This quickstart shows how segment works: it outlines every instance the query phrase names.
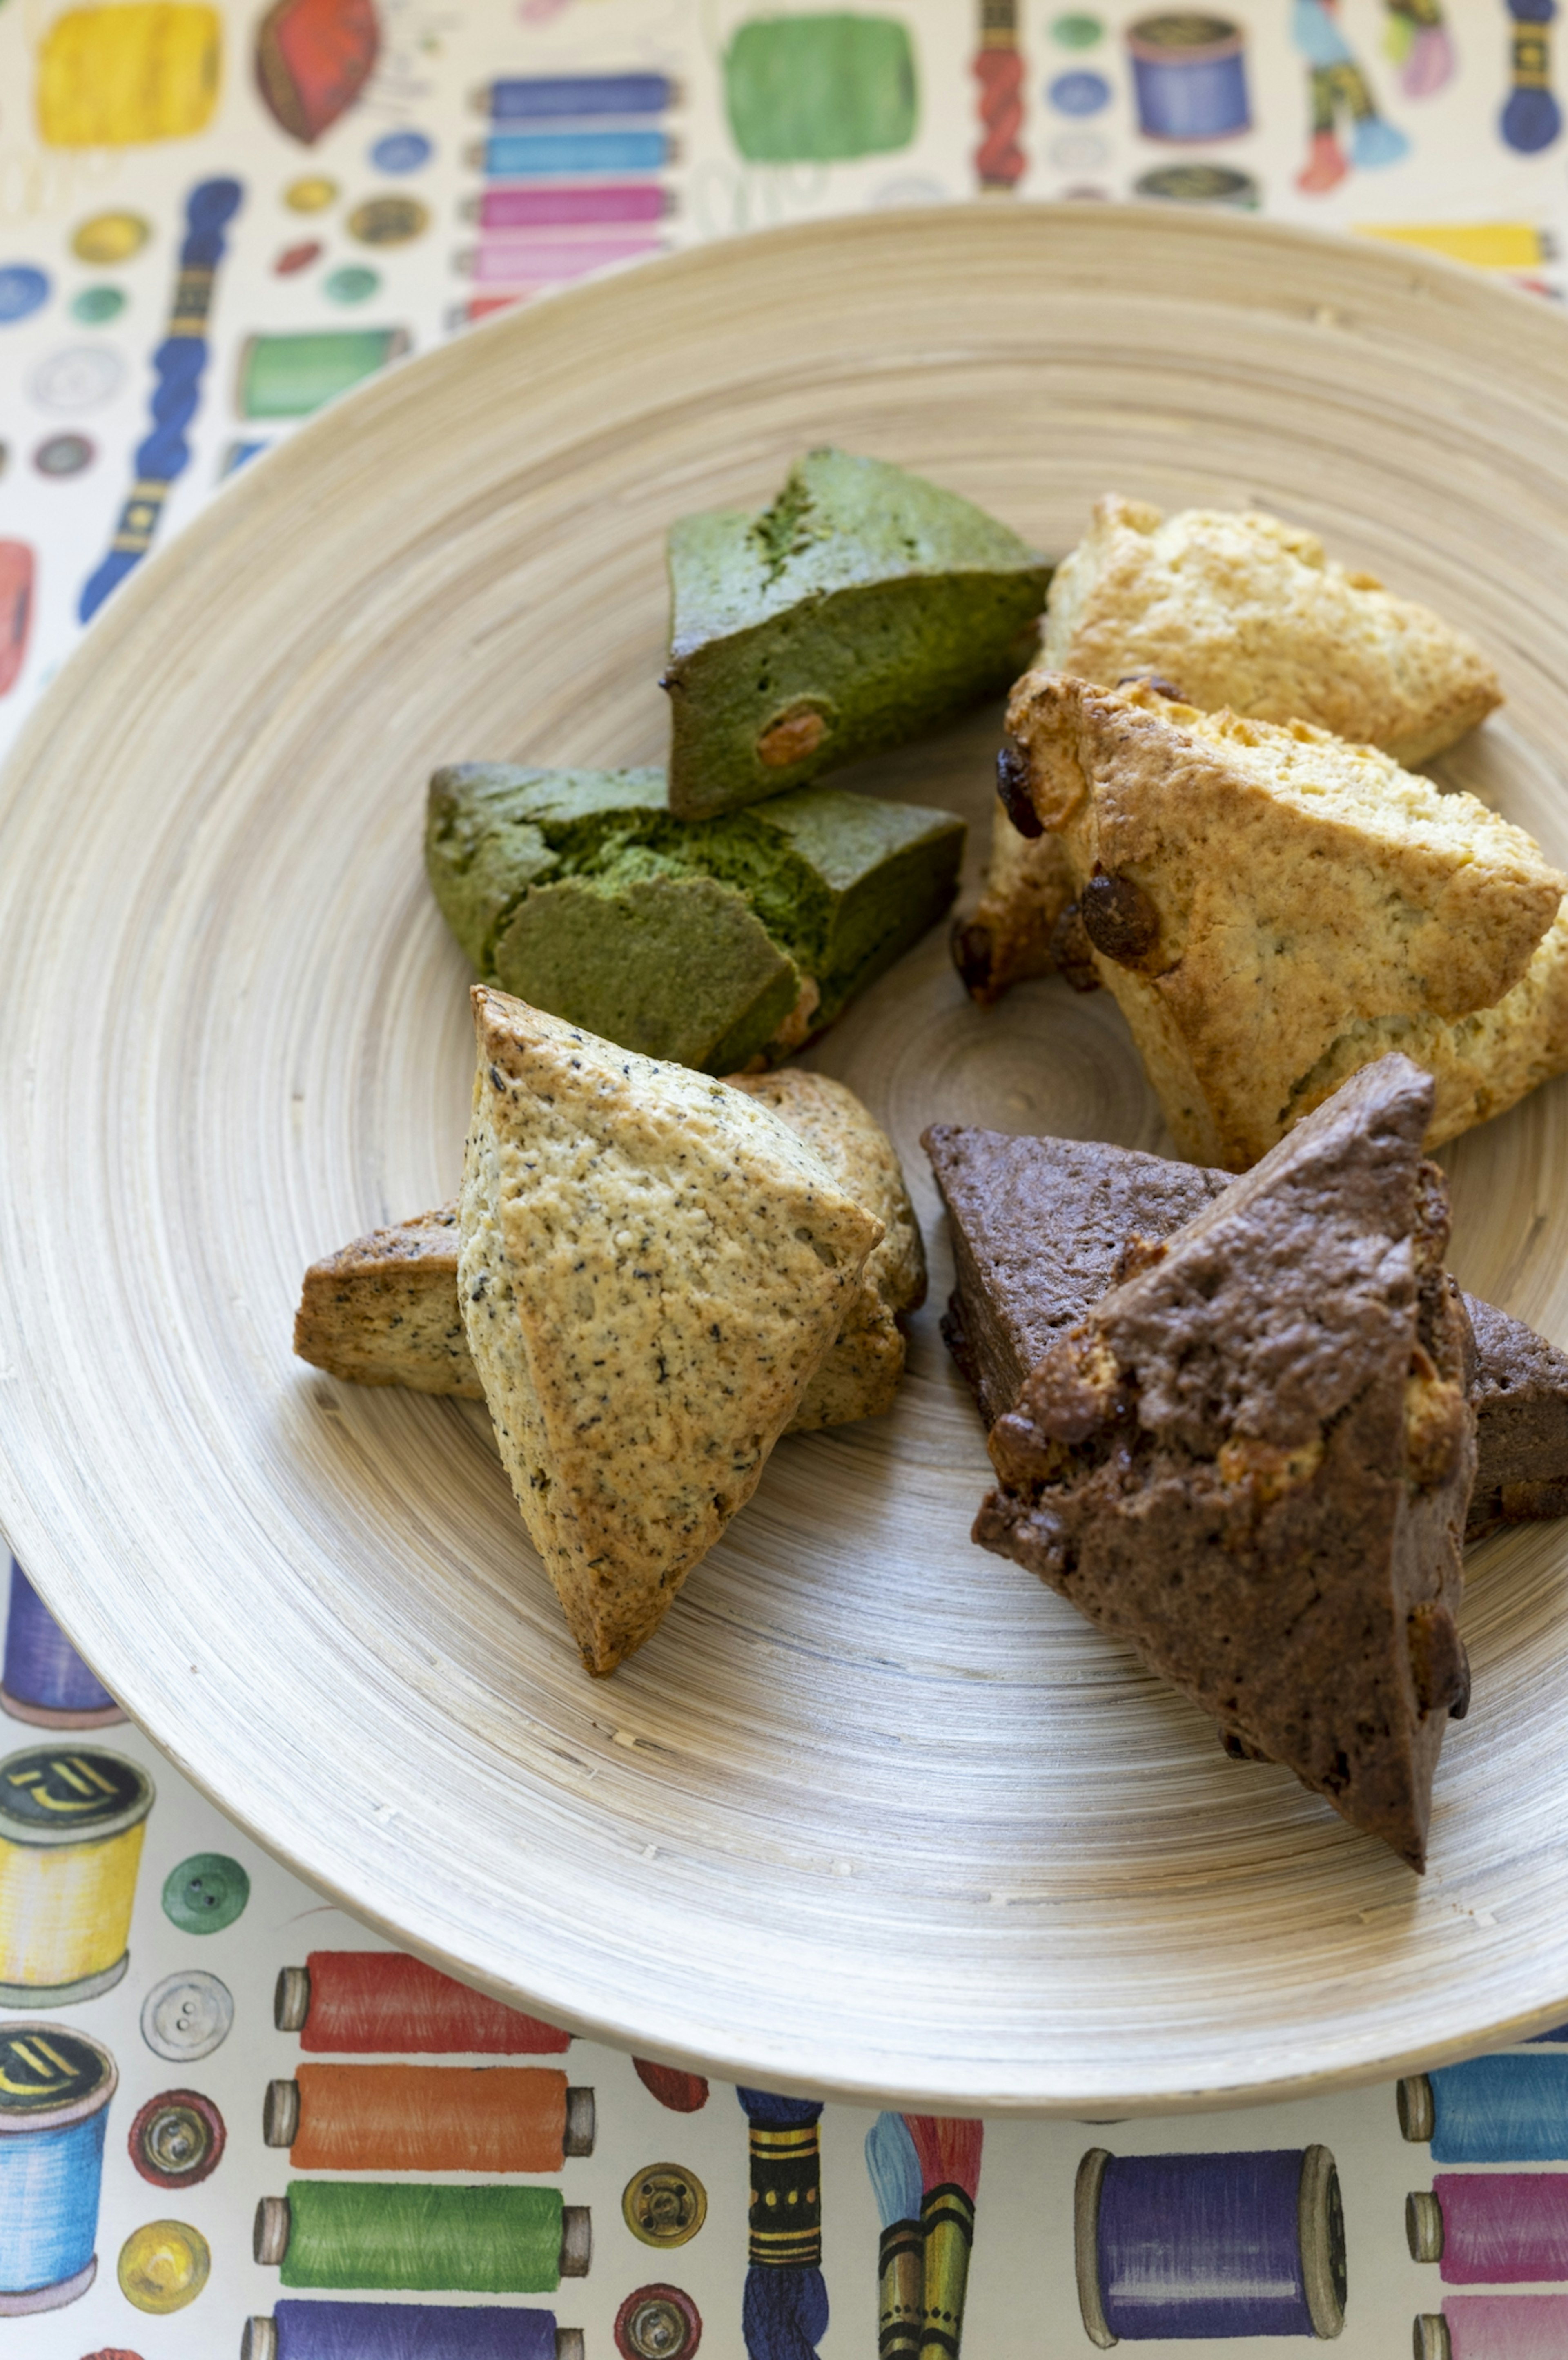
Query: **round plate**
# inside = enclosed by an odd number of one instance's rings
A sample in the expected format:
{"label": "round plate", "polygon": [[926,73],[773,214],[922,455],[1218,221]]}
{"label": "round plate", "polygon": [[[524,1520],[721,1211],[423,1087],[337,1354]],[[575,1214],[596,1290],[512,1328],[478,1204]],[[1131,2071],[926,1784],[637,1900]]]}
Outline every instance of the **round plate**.
{"label": "round plate", "polygon": [[[455,757],[623,764],[660,757],[664,530],[683,509],[765,498],[800,450],[827,439],[921,468],[1061,551],[1100,491],[1280,509],[1473,630],[1503,663],[1508,707],[1448,765],[1567,857],[1568,333],[1545,307],[1402,252],[1171,213],[1016,208],[855,219],[693,252],[525,311],[384,378],[240,479],[117,598],[41,706],[8,773],[3,846],[5,1517],[24,1562],[103,1678],[195,1780],[299,1872],[431,1960],[582,2030],[757,2083],[965,2107],[1121,2114],[1371,2077],[1547,2021],[1568,1992],[1567,1525],[1524,1528],[1475,1557],[1466,1624],[1477,1701],[1446,1742],[1424,1883],[1278,1770],[1228,1764],[1205,1721],[1020,1570],[969,1543],[988,1470],[979,1422],[936,1334],[950,1262],[918,1135],[935,1118],[1160,1145],[1158,1112],[1112,1002],[1041,982],[985,1014],[964,1000],[938,933],[866,997],[814,1054],[889,1123],[919,1196],[934,1268],[899,1406],[888,1419],[780,1445],[758,1491],[645,1649],[605,1685],[586,1681],[510,1499],[479,1407],[336,1384],[290,1358],[291,1315],[305,1262],[369,1227],[442,1201],[457,1181],[472,1060],[465,971],[420,872],[425,775]],[[1568,1088],[1561,1081],[1455,1148],[1455,1265],[1467,1284],[1568,1335]],[[987,815],[996,713],[865,770],[861,782]]]}

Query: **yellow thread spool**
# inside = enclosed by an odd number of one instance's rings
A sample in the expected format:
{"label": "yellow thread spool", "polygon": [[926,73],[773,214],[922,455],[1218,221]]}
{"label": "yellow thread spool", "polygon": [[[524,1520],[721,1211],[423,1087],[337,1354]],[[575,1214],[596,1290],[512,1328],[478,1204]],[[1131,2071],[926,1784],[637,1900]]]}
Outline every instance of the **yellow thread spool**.
{"label": "yellow thread spool", "polygon": [[152,1783],[139,1765],[104,1750],[62,1745],[27,1750],[0,1761],[0,2005],[45,2007],[72,2004],[108,1990],[121,1980],[128,1964],[127,1939],[147,1817],[155,1797]]}
{"label": "yellow thread spool", "polygon": [[184,0],[116,0],[116,5],[71,8],[56,20],[39,47],[35,102],[39,135],[48,145],[63,148],[113,147],[190,137],[205,128],[216,105],[221,81],[222,20],[214,8]]}

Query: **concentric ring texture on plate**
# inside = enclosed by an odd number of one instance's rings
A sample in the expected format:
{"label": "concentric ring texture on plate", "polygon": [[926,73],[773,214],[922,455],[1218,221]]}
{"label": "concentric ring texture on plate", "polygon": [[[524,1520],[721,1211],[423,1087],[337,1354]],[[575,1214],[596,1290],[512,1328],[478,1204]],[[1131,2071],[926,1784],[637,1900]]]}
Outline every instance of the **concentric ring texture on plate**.
{"label": "concentric ring texture on plate", "polygon": [[[1163,1144],[1157,1110],[1115,1008],[1047,981],[975,1011],[933,935],[812,1053],[890,1124],[915,1185],[934,1267],[900,1406],[886,1420],[781,1444],[759,1491],[643,1652],[607,1684],[585,1680],[509,1498],[479,1407],[339,1386],[291,1360],[290,1320],[303,1264],[366,1228],[439,1202],[456,1184],[471,1077],[466,969],[428,897],[419,852],[425,775],[441,759],[659,760],[665,525],[686,508],[763,498],[796,452],[827,439],[922,468],[1061,552],[1100,492],[1277,508],[1474,631],[1502,666],[1508,711],[1446,764],[1568,858],[1568,332],[1542,308],[1426,261],[1223,220],[1020,207],[844,221],[694,253],[529,310],[395,373],[299,434],[122,592],[38,712],[5,778],[0,981],[4,995],[3,1513],[17,1549],[91,1661],[180,1765],[299,1870],[439,1962],[588,2031],[765,2083],[973,2106],[1102,2114],[1228,2102],[1454,2052],[1558,2013],[1568,1992],[1568,1529],[1527,1527],[1475,1556],[1466,1618],[1476,1706],[1446,1740],[1424,1883],[1275,1770],[1227,1764],[1207,1722],[1030,1579],[968,1541],[988,1468],[978,1422],[936,1334],[951,1264],[918,1133],[932,1119]],[[1568,1087],[1560,1081],[1451,1151],[1460,1277],[1560,1337],[1568,1336]],[[865,770],[860,783],[988,819],[995,712]]]}

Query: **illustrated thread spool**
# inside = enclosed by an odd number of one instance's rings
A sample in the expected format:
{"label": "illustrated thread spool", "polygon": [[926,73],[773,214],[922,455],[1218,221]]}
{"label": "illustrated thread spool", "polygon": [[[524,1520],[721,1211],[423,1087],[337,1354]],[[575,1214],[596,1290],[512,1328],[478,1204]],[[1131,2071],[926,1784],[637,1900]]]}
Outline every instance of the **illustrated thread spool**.
{"label": "illustrated thread spool", "polygon": [[[53,1729],[85,1729],[122,1722],[125,1717],[116,1701],[82,1660],[40,1600],[19,1563],[11,1557],[9,1607],[3,1677],[0,1680],[0,1705],[13,1719]],[[4,633],[0,630],[0,672],[4,667]],[[0,553],[18,545],[0,542]],[[0,694],[10,682],[0,676]]]}
{"label": "illustrated thread spool", "polygon": [[1295,2150],[1116,2158],[1104,2149],[1090,2149],[1080,2163],[1075,2193],[1075,2261],[1081,2310],[1087,2336],[1101,2349],[1125,2340],[1291,2334],[1330,2339],[1343,2331],[1346,2291],[1344,2220],[1335,2162],[1326,2147]]}
{"label": "illustrated thread spool", "polygon": [[269,2083],[264,2108],[264,2137],[268,2147],[291,2148],[294,2166],[304,2170],[408,2170],[542,2173],[561,2170],[565,2158],[593,2153],[596,2107],[593,2089],[569,2087],[565,2073],[539,2068],[452,2068],[398,2065],[301,2065],[294,2078]]}
{"label": "illustrated thread spool", "polygon": [[1568,2160],[1568,2054],[1550,2050],[1525,2055],[1501,2055],[1478,2059],[1400,2081],[1397,2093],[1400,2128],[1408,2141],[1431,2144],[1432,2160],[1447,2164]]}
{"label": "illustrated thread spool", "polygon": [[1228,18],[1191,10],[1173,10],[1142,18],[1129,27],[1127,37],[1140,130],[1146,137],[1176,143],[1208,141],[1243,134],[1251,126],[1243,31]]}
{"label": "illustrated thread spool", "polygon": [[15,1754],[0,1762],[0,2005],[53,2007],[80,2002],[109,1990],[123,1978],[128,1964],[127,1939],[147,1818],[155,1796],[151,1781],[138,1764],[98,1749],[59,1745]]}
{"label": "illustrated thread spool", "polygon": [[63,2307],[86,2291],[96,2276],[95,2241],[108,2104],[117,2084],[117,2069],[108,2050],[84,2036],[47,2023],[20,2023],[0,2029],[0,2318]]}
{"label": "illustrated thread spool", "polygon": [[562,2278],[587,2276],[593,2245],[589,2208],[565,2205],[557,2189],[291,2180],[287,2196],[262,2198],[256,2215],[253,2249],[258,2264],[280,2266],[283,2284],[299,2288],[520,2293],[554,2292]]}
{"label": "illustrated thread spool", "polygon": [[621,117],[659,114],[681,103],[681,89],[666,76],[653,71],[558,76],[502,77],[474,94],[476,110],[495,122],[532,121],[563,118],[579,120],[604,115]]}
{"label": "illustrated thread spool", "polygon": [[395,2054],[559,2054],[570,2048],[570,2034],[463,1985],[414,1957],[397,1952],[313,1951],[303,1967],[284,1967],[278,1977],[273,2004],[277,2029],[299,2033],[302,2049],[343,2055]]}
{"label": "illustrated thread spool", "polygon": [[1504,2295],[1446,2298],[1443,2314],[1422,2314],[1413,2322],[1415,2360],[1560,2360],[1568,2348],[1568,2295]]}
{"label": "illustrated thread spool", "polygon": [[1439,2174],[1431,2192],[1414,2191],[1406,2199],[1407,2237],[1413,2260],[1440,2264],[1443,2283],[1465,2285],[1513,2285],[1568,2279],[1568,2176],[1550,2173]]}
{"label": "illustrated thread spool", "polygon": [[580,2329],[560,2326],[551,2312],[511,2308],[397,2304],[280,2300],[271,2313],[251,2317],[242,2334],[241,2360],[361,2360],[373,2352],[378,2360],[584,2360],[584,2338]]}
{"label": "illustrated thread spool", "polygon": [[409,350],[410,337],[402,328],[366,328],[250,335],[240,348],[236,412],[247,421],[307,415]]}

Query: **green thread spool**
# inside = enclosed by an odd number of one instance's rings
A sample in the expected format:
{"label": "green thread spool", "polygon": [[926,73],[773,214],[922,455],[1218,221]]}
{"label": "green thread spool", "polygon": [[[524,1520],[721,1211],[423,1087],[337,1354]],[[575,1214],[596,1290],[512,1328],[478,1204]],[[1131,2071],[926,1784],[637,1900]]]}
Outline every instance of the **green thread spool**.
{"label": "green thread spool", "polygon": [[239,359],[237,409],[242,419],[255,420],[305,416],[408,351],[410,340],[406,330],[367,328],[251,335],[242,346]]}
{"label": "green thread spool", "polygon": [[559,2189],[291,2180],[286,2198],[263,2198],[256,2216],[254,2249],[257,2263],[280,2265],[281,2283],[291,2288],[501,2293],[554,2292],[562,2277],[586,2276],[591,2256],[591,2219],[587,2207],[565,2206]]}

